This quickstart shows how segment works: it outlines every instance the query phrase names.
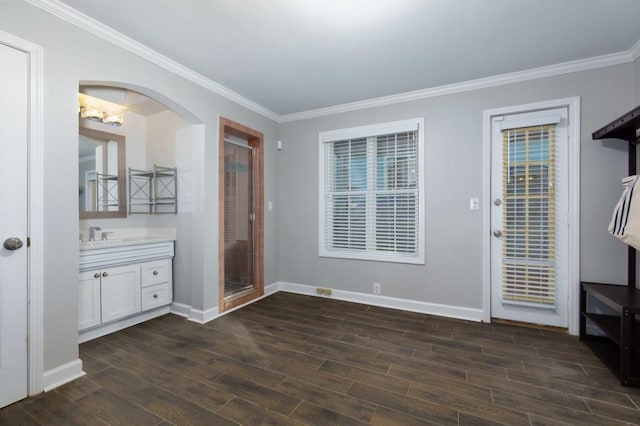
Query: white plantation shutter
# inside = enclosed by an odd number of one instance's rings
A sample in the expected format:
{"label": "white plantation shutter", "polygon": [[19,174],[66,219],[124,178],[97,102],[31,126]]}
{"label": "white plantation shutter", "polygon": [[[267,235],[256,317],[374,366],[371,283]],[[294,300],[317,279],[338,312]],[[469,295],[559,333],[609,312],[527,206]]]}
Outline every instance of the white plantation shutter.
{"label": "white plantation shutter", "polygon": [[557,193],[556,186],[554,125],[543,125],[530,127],[511,129],[503,131],[503,268],[503,302],[509,302],[553,306],[555,302],[556,288],[556,219],[555,210]]}
{"label": "white plantation shutter", "polygon": [[[423,262],[421,230],[422,225],[420,172],[419,168],[420,136],[418,123],[413,121],[339,131],[321,133],[321,193],[320,254],[324,256],[417,263]],[[353,137],[344,138],[345,134]]]}

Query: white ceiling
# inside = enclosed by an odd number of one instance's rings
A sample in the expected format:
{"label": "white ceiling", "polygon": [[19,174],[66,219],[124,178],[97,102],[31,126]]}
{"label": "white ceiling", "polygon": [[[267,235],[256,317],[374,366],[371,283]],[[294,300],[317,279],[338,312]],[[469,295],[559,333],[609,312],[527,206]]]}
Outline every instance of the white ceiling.
{"label": "white ceiling", "polygon": [[274,112],[282,115],[461,82],[629,50],[640,38],[640,0],[214,0],[159,1],[155,0],[62,0],[66,4]]}

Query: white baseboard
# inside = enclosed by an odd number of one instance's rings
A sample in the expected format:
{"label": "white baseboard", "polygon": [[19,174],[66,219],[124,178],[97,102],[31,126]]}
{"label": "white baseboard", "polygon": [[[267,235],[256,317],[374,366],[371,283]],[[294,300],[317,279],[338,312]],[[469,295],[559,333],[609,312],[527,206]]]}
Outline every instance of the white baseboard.
{"label": "white baseboard", "polygon": [[82,362],[79,358],[75,360],[44,372],[42,379],[43,389],[45,393],[58,387],[85,375],[85,373],[82,369]]}
{"label": "white baseboard", "polygon": [[266,286],[264,290],[264,297],[268,296],[277,292],[280,290],[280,282],[276,282]]}
{"label": "white baseboard", "polygon": [[233,308],[222,313],[219,312],[219,307],[215,307],[204,311],[194,309],[190,306],[185,304],[173,303],[172,306],[172,313],[186,317],[190,321],[195,322],[200,324],[204,324],[217,318],[241,308],[279,291],[279,284],[278,282],[265,286],[264,295],[260,297]]}
{"label": "white baseboard", "polygon": [[184,317],[189,318],[189,317],[191,310],[191,306],[185,304],[174,302],[171,305],[171,313],[177,315]]}
{"label": "white baseboard", "polygon": [[322,297],[395,309],[479,322],[483,321],[483,313],[482,309],[469,308],[431,303],[399,298],[333,289],[331,296],[324,296],[316,294],[316,286],[285,282],[275,282],[265,287],[263,296],[219,314],[218,306],[205,311],[197,310],[186,304],[172,303],[171,313],[186,317],[190,321],[203,324],[255,302],[279,291],[284,291],[299,294]]}
{"label": "white baseboard", "polygon": [[481,322],[483,318],[483,313],[482,309],[478,309],[438,304],[399,298],[334,289],[333,288],[331,296],[324,296],[316,294],[316,286],[312,286],[287,282],[277,282],[279,290],[294,293],[336,299],[346,301],[402,310],[472,321]]}
{"label": "white baseboard", "polygon": [[192,308],[191,308],[189,313],[188,320],[196,323],[203,324],[208,322],[218,317],[219,315],[219,310],[217,306],[215,307],[204,311]]}
{"label": "white baseboard", "polygon": [[114,322],[101,326],[80,332],[78,342],[82,343],[114,332],[149,320],[166,314],[171,312],[170,306],[164,306],[148,311]]}

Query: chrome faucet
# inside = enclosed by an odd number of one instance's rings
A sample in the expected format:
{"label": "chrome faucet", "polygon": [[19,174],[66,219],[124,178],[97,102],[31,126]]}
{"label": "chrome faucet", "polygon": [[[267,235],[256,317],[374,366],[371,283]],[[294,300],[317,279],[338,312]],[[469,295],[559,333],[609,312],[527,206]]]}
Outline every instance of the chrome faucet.
{"label": "chrome faucet", "polygon": [[96,226],[97,227],[90,227],[89,230],[89,241],[93,242],[94,240],[95,242],[95,231],[97,231],[101,230],[101,228]]}

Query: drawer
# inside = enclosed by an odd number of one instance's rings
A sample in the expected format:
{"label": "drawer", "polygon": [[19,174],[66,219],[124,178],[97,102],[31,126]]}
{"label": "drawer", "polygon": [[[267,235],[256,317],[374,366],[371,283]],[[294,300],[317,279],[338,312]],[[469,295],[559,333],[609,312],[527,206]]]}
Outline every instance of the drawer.
{"label": "drawer", "polygon": [[170,293],[169,283],[163,283],[165,284],[160,284],[146,287],[142,289],[142,311],[152,309],[161,306],[165,305],[171,302],[171,291]]}
{"label": "drawer", "polygon": [[171,272],[171,259],[163,259],[156,261],[146,262],[142,264],[142,287],[168,282]]}

